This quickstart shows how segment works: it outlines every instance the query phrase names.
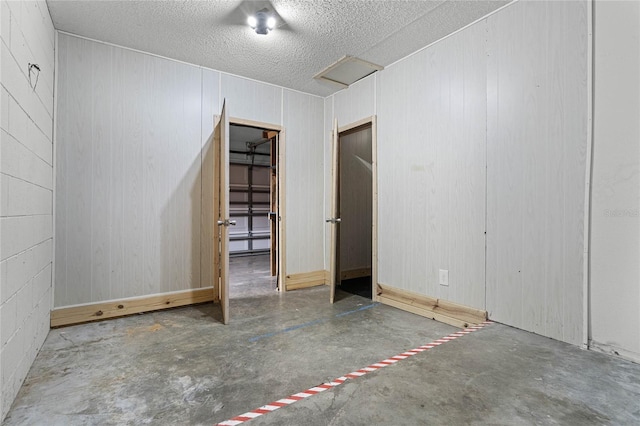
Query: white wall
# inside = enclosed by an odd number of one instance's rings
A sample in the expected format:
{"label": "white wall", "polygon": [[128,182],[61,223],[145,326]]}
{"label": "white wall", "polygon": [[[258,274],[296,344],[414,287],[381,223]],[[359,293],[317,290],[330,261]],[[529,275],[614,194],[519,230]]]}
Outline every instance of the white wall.
{"label": "white wall", "polygon": [[322,98],[122,48],[63,34],[59,34],[59,90],[57,127],[56,266],[55,303],[56,307],[211,286],[212,167],[210,141],[213,130],[213,116],[220,113],[222,100],[226,99],[231,117],[284,126],[286,134],[287,178],[287,273],[308,272],[323,269],[322,175]]}
{"label": "white wall", "polygon": [[222,100],[226,99],[229,110],[229,116],[233,118],[239,118],[257,121],[272,124],[282,124],[283,120],[282,110],[283,88],[227,74],[222,74],[221,81],[221,94],[218,112],[222,107]]}
{"label": "white wall", "polygon": [[594,13],[594,65],[594,135],[591,222],[591,338],[594,346],[611,353],[617,352],[640,363],[640,70],[640,2],[624,2],[596,1]]}
{"label": "white wall", "polygon": [[[376,74],[373,83],[361,83],[325,101],[325,145],[329,144],[331,117],[338,116],[352,121],[370,114],[369,104],[378,116],[379,283],[488,310],[494,320],[576,344],[582,343],[583,308],[584,216],[587,137],[587,6],[587,2],[517,2],[397,63]],[[438,269],[449,269],[449,287],[438,285]]]}
{"label": "white wall", "polygon": [[201,174],[202,196],[201,201],[202,209],[201,213],[200,258],[200,287],[212,286],[212,252],[214,212],[213,203],[213,152],[211,145],[214,128],[214,115],[220,114],[220,73],[212,70],[202,69],[202,92],[201,133],[202,148],[201,155]]}
{"label": "white wall", "polygon": [[[334,117],[334,96],[329,96],[324,99],[324,107],[323,116],[324,120],[323,143],[324,148],[323,153],[323,162],[325,166],[324,175],[324,213],[324,219],[330,218],[332,214],[331,210],[332,182],[332,148],[331,141],[332,129]],[[330,224],[325,222],[324,231],[324,270],[330,270],[330,249],[331,239]]]}
{"label": "white wall", "polygon": [[286,133],[286,146],[285,150],[286,162],[286,271],[286,275],[324,270],[323,241],[324,235],[323,198],[324,163],[323,158],[323,99],[286,89],[283,92],[283,122]]}
{"label": "white wall", "polygon": [[[486,104],[485,25],[481,23],[442,41],[387,69],[378,76],[378,123],[379,281],[383,284],[484,309],[485,148]],[[438,269],[449,270],[449,287],[439,286]]]}
{"label": "white wall", "polygon": [[[0,422],[5,416],[49,330],[49,316],[52,295],[51,280],[52,267],[53,159],[52,131],[54,74],[54,46],[55,34],[50,16],[45,2],[10,2],[2,1],[0,5],[1,48],[0,201]],[[28,78],[28,63],[37,63],[41,69],[35,92],[30,85]]]}
{"label": "white wall", "polygon": [[59,34],[59,57],[57,139],[56,254],[55,307],[200,287],[200,243],[201,157],[203,136],[201,132],[201,97],[202,73],[199,68],[83,39]]}
{"label": "white wall", "polygon": [[583,344],[584,218],[588,112],[587,92],[588,48],[587,2],[518,2],[487,18],[487,213],[487,308],[492,319],[573,344]]}
{"label": "white wall", "polygon": [[351,85],[347,90],[343,90],[333,95],[334,101],[334,115],[338,120],[339,127],[345,126],[369,117],[375,114],[375,104],[376,94],[375,89],[377,75],[375,73]]}

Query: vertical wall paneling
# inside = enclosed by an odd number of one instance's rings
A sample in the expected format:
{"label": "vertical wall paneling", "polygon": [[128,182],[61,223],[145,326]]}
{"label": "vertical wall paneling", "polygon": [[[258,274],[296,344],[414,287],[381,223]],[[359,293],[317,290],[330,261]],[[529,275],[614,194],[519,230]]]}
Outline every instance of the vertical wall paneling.
{"label": "vertical wall paneling", "polygon": [[640,4],[636,2],[594,2],[594,77],[595,81],[594,104],[594,130],[591,220],[591,343],[593,347],[640,362],[640,261],[640,162],[640,78],[640,25]]}
{"label": "vertical wall paneling", "polygon": [[[478,308],[484,308],[485,148],[486,99],[485,24],[481,22],[377,74],[378,156],[378,196],[379,282],[399,288],[449,300]],[[449,269],[449,287],[439,286],[438,269]]]}
{"label": "vertical wall paneling", "polygon": [[338,120],[340,126],[345,126],[363,119],[373,116],[375,113],[375,73],[353,84],[347,89],[338,92],[333,96],[335,100],[335,108],[334,115]]}
{"label": "vertical wall paneling", "polygon": [[[324,98],[324,104],[323,151],[323,159],[325,167],[324,172],[325,175],[323,184],[324,192],[324,219],[331,217],[331,157],[332,153],[331,142],[332,122],[334,115],[333,111],[334,95]],[[330,261],[330,256],[329,252],[330,244],[330,229],[329,225],[324,225],[324,269],[329,271]]]}
{"label": "vertical wall paneling", "polygon": [[[103,65],[112,63],[113,48],[100,44],[95,44],[93,48],[89,72],[92,77],[90,91],[80,94],[90,100],[90,105],[79,103],[79,106],[88,110],[92,117],[102,117],[88,122],[91,126],[89,130],[92,142],[90,180],[91,184],[89,196],[90,216],[93,223],[90,229],[91,251],[90,273],[91,293],[91,300],[107,300],[111,298],[111,254],[110,245],[118,239],[111,239],[111,217],[113,213],[111,206],[117,206],[117,202],[112,199],[112,190],[113,178],[120,178],[112,170],[112,137],[111,133],[112,111],[116,99],[112,99],[111,90],[114,86],[112,80],[112,67]],[[86,141],[80,142],[86,145]],[[91,92],[91,96],[86,95]]]}
{"label": "vertical wall paneling", "polygon": [[[493,319],[578,345],[583,341],[584,219],[588,105],[588,41],[587,2],[517,2],[376,74],[371,84],[363,81],[325,100],[325,141],[333,118],[352,120],[376,112],[378,119],[378,146],[379,282],[491,311]],[[449,270],[449,286],[438,284],[438,269]],[[364,113],[367,104],[375,111]],[[325,169],[325,182],[331,170]]]}
{"label": "vertical wall paneling", "polygon": [[57,264],[56,306],[62,306],[200,287],[200,257],[202,114],[202,73],[199,68],[66,35],[60,34],[59,92],[64,94],[59,100],[57,165],[58,193],[56,228],[59,237],[56,248]]}
{"label": "vertical wall paneling", "polygon": [[487,150],[488,188],[487,269],[487,308],[492,319],[575,344],[580,344],[582,339],[582,311],[585,153],[587,146],[587,41],[586,2],[555,2],[535,3],[519,2],[487,18],[488,31],[487,82]]}
{"label": "vertical wall paneling", "polygon": [[113,72],[124,68],[127,64],[124,60],[126,52],[114,49],[109,52],[108,60],[115,65],[109,71],[110,86],[116,89],[114,94],[110,92],[107,95],[110,108],[102,106],[104,113],[110,116],[109,134],[110,138],[109,143],[110,147],[109,154],[109,175],[110,179],[108,187],[109,198],[105,207],[109,219],[108,238],[110,244],[106,246],[108,250],[107,276],[109,281],[109,291],[105,298],[113,298],[115,294],[122,294],[124,290],[124,267],[125,263],[124,250],[125,229],[124,231],[125,216],[124,201],[125,187],[123,155],[126,145],[123,124],[126,107],[123,102],[124,97],[122,92],[124,88],[122,81],[123,72]]}
{"label": "vertical wall paneling", "polygon": [[202,187],[201,242],[201,287],[213,286],[211,265],[212,261],[213,223],[214,218],[213,211],[213,156],[212,145],[214,125],[214,116],[220,114],[219,106],[220,72],[202,69],[202,126],[201,135],[202,147],[201,162],[202,177],[201,181]]}
{"label": "vertical wall paneling", "polygon": [[[59,50],[69,52],[62,56],[65,60],[58,63],[62,70],[59,81],[61,85],[59,92],[65,93],[65,103],[59,102],[58,107],[59,115],[57,121],[61,123],[57,133],[57,180],[67,184],[56,189],[56,196],[65,200],[65,206],[59,206],[66,214],[57,214],[56,236],[64,235],[56,244],[56,254],[65,253],[65,259],[72,259],[76,267],[70,268],[65,265],[65,281],[60,275],[56,277],[55,300],[59,300],[63,292],[69,299],[68,304],[78,303],[77,300],[90,300],[91,264],[91,188],[92,184],[91,175],[92,159],[89,145],[82,142],[91,140],[90,118],[91,114],[91,104],[82,107],[83,93],[91,93],[90,81],[86,79],[75,80],[72,76],[83,75],[91,75],[91,56],[79,57],[77,53],[82,47],[88,48],[89,41],[68,38],[60,36]],[[71,78],[74,83],[75,91],[65,91],[63,76]],[[82,283],[83,285],[72,288],[67,287],[69,282]],[[69,142],[61,143],[66,133]],[[62,268],[57,267],[57,273],[62,275]],[[56,265],[61,266],[60,259],[55,259]],[[62,241],[66,244],[63,248],[59,245]],[[75,48],[70,50],[72,42]],[[73,116],[73,122],[67,118]],[[79,179],[73,176],[83,176]]]}
{"label": "vertical wall paneling", "polygon": [[[578,345],[583,341],[584,219],[588,105],[588,41],[587,2],[518,2],[377,73],[372,83],[363,81],[325,100],[325,140],[332,117],[349,121],[360,117],[369,104],[378,116],[379,283],[488,310],[495,320]],[[449,270],[449,286],[438,284],[438,269]]]}
{"label": "vertical wall paneling", "polygon": [[322,189],[324,177],[324,163],[323,124],[322,120],[324,103],[322,98],[284,89],[283,125],[286,131],[286,244],[287,274],[311,272],[324,269],[324,248],[323,244],[324,230],[324,217],[323,212],[324,202]]}
{"label": "vertical wall paneling", "polygon": [[59,236],[56,247],[56,307],[211,286],[212,166],[210,144],[214,115],[219,113],[219,100],[226,98],[232,115],[237,118],[276,124],[284,123],[287,133],[286,155],[291,157],[287,172],[287,234],[294,242],[287,250],[293,273],[323,270],[323,144],[323,98],[289,91],[284,102],[282,88],[68,35],[60,34],[60,65],[58,111],[58,187],[56,227]]}
{"label": "vertical wall paneling", "polygon": [[[133,294],[145,294],[144,287],[144,218],[143,214],[144,188],[144,170],[141,166],[144,161],[145,153],[143,139],[143,88],[140,82],[144,75],[144,57],[129,51],[122,51],[114,54],[119,73],[123,80],[123,87],[119,96],[129,95],[127,102],[122,102],[124,109],[123,117],[124,121],[119,125],[115,123],[116,128],[121,127],[121,133],[116,133],[124,150],[122,155],[124,179],[126,191],[123,192],[123,204],[127,209],[123,215],[126,219],[123,224],[124,231],[123,250],[123,257],[126,261],[123,266],[123,294],[127,294],[125,287]],[[55,306],[64,306],[63,303]]]}
{"label": "vertical wall paneling", "polygon": [[145,60],[145,73],[149,78],[145,79],[145,105],[154,107],[145,111],[143,126],[145,161],[144,197],[145,233],[148,244],[145,248],[145,294],[200,287],[200,252],[201,188],[200,180],[201,158],[201,71],[197,68],[149,56]]}
{"label": "vertical wall paneling", "polygon": [[223,73],[221,75],[221,99],[226,99],[229,106],[229,111],[230,117],[243,119],[278,125],[283,122],[282,115],[282,88],[275,86]]}
{"label": "vertical wall paneling", "polygon": [[[561,28],[561,42],[554,57],[553,68],[562,76],[555,81],[556,92],[562,91],[566,100],[558,125],[563,127],[563,137],[570,141],[564,146],[567,163],[565,170],[566,174],[564,181],[564,212],[566,220],[564,254],[567,263],[564,268],[563,313],[564,334],[562,340],[576,344],[584,343],[584,320],[585,316],[583,300],[585,264],[588,260],[585,251],[585,223],[586,218],[585,209],[587,167],[592,167],[586,162],[591,143],[588,139],[589,111],[590,106],[588,98],[589,70],[592,66],[588,56],[589,40],[588,9],[593,6],[588,2],[583,1],[572,6],[568,5],[564,11],[556,13],[553,9],[549,12],[553,15],[552,26]],[[574,194],[567,197],[567,193]]]}
{"label": "vertical wall paneling", "polygon": [[[66,259],[67,255],[66,246],[66,221],[60,222],[56,216],[67,213],[63,213],[68,205],[66,197],[68,192],[67,187],[66,176],[56,173],[55,178],[55,183],[54,216],[56,220],[53,225],[55,230],[54,251],[55,258],[53,275],[54,285],[53,305],[55,306],[59,300],[66,298],[66,289],[67,276]],[[66,64],[67,49],[61,47],[66,44],[67,39],[61,37],[56,32],[57,46],[56,58],[58,67],[56,71],[58,81],[63,80],[67,70]],[[62,151],[59,144],[55,143],[55,167],[54,174],[59,167],[66,168],[66,155],[61,155]],[[60,93],[58,89],[55,101],[57,105],[56,108],[66,108],[67,100],[67,93]],[[61,131],[67,132],[67,120],[59,120],[57,113],[54,125],[57,139],[57,134]],[[65,64],[65,66],[60,66],[60,64]]]}

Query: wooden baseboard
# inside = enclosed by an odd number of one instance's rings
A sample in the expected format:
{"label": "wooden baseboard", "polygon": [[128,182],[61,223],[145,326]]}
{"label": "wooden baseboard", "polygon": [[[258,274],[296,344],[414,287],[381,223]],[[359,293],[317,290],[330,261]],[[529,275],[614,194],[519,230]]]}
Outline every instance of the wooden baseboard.
{"label": "wooden baseboard", "polygon": [[363,277],[371,276],[372,274],[372,270],[369,266],[368,268],[361,268],[343,271],[341,271],[340,276],[341,276],[341,280],[345,280]]}
{"label": "wooden baseboard", "polygon": [[291,274],[286,275],[285,286],[287,290],[292,290],[322,285],[326,283],[326,270],[319,270],[317,271],[309,272],[305,273]]}
{"label": "wooden baseboard", "polygon": [[404,310],[461,328],[465,328],[471,325],[476,325],[486,321],[488,312],[447,301],[446,301],[395,288],[385,285],[377,284],[377,301]]}
{"label": "wooden baseboard", "polygon": [[52,328],[129,315],[139,313],[153,311],[182,306],[214,301],[214,287],[209,287],[168,293],[102,302],[58,308],[51,311],[51,324]]}

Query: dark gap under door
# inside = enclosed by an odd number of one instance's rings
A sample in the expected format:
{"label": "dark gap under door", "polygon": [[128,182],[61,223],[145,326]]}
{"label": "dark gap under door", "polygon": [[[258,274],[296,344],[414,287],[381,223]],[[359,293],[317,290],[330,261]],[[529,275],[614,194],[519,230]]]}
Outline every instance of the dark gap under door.
{"label": "dark gap under door", "polygon": [[351,294],[358,295],[372,300],[372,295],[371,276],[362,277],[349,279],[343,279],[340,284],[340,289]]}

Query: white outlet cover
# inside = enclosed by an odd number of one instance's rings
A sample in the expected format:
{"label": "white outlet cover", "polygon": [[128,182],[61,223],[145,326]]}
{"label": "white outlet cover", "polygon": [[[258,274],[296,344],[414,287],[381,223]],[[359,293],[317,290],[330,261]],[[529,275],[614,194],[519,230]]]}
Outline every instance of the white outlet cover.
{"label": "white outlet cover", "polygon": [[448,270],[439,269],[439,284],[443,286],[447,286],[449,285],[448,281],[448,277],[449,273]]}

